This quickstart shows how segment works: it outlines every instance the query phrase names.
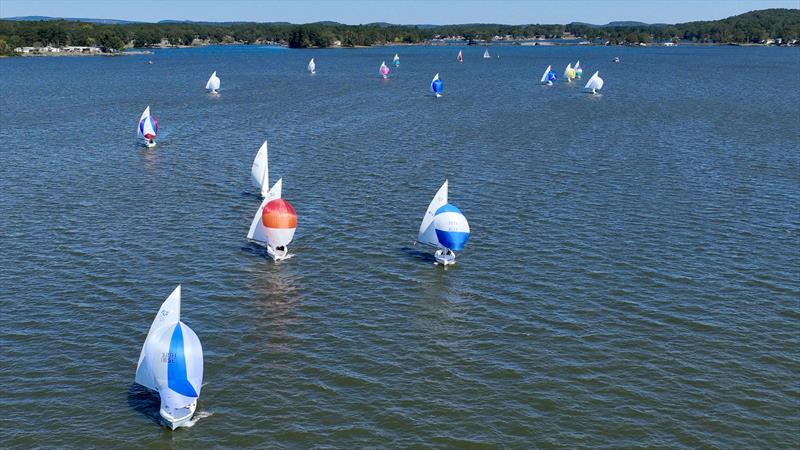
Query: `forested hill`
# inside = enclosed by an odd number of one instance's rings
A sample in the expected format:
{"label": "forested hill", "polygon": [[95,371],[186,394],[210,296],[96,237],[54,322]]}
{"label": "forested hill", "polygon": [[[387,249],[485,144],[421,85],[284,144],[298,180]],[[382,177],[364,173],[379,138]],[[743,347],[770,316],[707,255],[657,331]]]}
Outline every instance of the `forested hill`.
{"label": "forested hill", "polygon": [[444,36],[459,36],[469,39],[491,39],[495,36],[511,36],[518,39],[539,37],[556,38],[567,36],[618,43],[634,43],[651,41],[684,40],[713,43],[759,43],[771,39],[781,39],[785,42],[800,38],[800,9],[769,9],[754,11],[720,20],[693,22],[672,25],[664,24],[651,25],[633,22],[614,22],[603,26],[578,23],[563,25],[513,25],[487,24],[407,26],[381,23],[361,25],[346,25],[330,22],[296,25],[285,23],[212,23],[182,22],[160,23],[121,23],[111,24],[65,20],[26,21],[0,20],[0,54],[10,54],[15,47],[53,45],[99,46],[111,49],[120,49],[126,46],[145,47],[157,45],[165,38],[171,45],[191,45],[200,41],[204,43],[246,43],[277,42],[293,47],[330,47],[337,42],[346,47],[393,43],[417,43]]}

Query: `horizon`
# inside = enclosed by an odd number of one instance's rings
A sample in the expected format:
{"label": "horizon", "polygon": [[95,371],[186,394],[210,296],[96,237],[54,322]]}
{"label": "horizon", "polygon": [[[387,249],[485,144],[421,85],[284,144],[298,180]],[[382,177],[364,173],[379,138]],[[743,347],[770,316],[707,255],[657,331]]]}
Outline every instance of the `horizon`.
{"label": "horizon", "polygon": [[[347,25],[386,23],[397,25],[436,25],[440,26],[483,23],[508,25],[585,23],[601,25],[613,22],[635,22],[672,24],[708,20],[718,20],[756,10],[777,8],[798,9],[798,1],[776,0],[761,1],[747,0],[713,1],[709,0],[658,0],[650,2],[619,0],[600,2],[585,0],[563,0],[555,8],[541,0],[523,1],[505,0],[492,3],[488,14],[484,2],[444,0],[435,4],[440,7],[434,11],[413,6],[429,6],[428,2],[416,0],[395,1],[386,3],[352,0],[337,3],[303,0],[297,2],[236,0],[226,2],[224,10],[214,11],[199,7],[217,4],[207,0],[167,1],[144,0],[119,2],[98,2],[87,0],[67,2],[48,0],[33,2],[18,0],[3,0],[0,4],[0,19],[34,16],[71,19],[112,20],[151,23],[164,21],[213,22],[287,22],[293,24],[324,22],[335,22]],[[462,19],[448,21],[434,19],[445,14]],[[518,20],[524,16],[531,20]],[[547,11],[541,10],[546,5]]]}

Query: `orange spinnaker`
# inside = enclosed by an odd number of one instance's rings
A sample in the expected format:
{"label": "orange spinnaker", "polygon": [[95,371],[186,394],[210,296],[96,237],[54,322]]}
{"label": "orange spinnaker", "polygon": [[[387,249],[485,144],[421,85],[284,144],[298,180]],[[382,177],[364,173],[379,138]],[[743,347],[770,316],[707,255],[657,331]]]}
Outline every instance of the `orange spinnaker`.
{"label": "orange spinnaker", "polygon": [[295,210],[289,202],[279,198],[268,202],[262,211],[262,223],[265,227],[278,229],[283,228],[297,228],[297,216]]}

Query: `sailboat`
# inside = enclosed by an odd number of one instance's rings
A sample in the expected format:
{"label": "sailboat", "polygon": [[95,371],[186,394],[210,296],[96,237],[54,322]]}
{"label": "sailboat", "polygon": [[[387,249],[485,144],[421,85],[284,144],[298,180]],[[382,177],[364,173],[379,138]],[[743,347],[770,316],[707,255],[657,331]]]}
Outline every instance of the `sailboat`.
{"label": "sailboat", "polygon": [[564,72],[564,77],[567,81],[571,83],[576,76],[575,70],[572,68],[571,63],[569,63]]}
{"label": "sailboat", "polygon": [[437,73],[432,80],[431,85],[431,89],[437,98],[441,97],[443,88],[443,84],[442,80],[439,79],[439,74]]}
{"label": "sailboat", "polygon": [[541,84],[545,84],[549,86],[552,86],[554,81],[556,80],[556,76],[555,72],[551,70],[551,66],[549,65],[544,72],[541,78],[540,82]]}
{"label": "sailboat", "polygon": [[400,59],[398,54],[395,54],[393,58],[393,62],[396,68],[400,66]]}
{"label": "sailboat", "polygon": [[217,75],[215,70],[208,80],[205,88],[210,91],[210,93],[214,94],[218,93],[220,86],[220,79]]}
{"label": "sailboat", "polygon": [[379,69],[379,73],[382,75],[383,79],[387,79],[390,72],[390,70],[387,65],[386,67],[385,60],[381,65]]}
{"label": "sailboat", "polygon": [[603,79],[599,75],[599,71],[596,71],[590,78],[585,85],[584,89],[591,89],[592,94],[596,95],[598,90],[602,89],[604,83]]}
{"label": "sailboat", "polygon": [[288,258],[288,244],[292,241],[297,225],[297,216],[295,210],[289,202],[281,198],[282,179],[279,179],[262,202],[253,219],[247,236],[248,240],[262,246],[266,247],[268,255],[275,261]]}
{"label": "sailboat", "polygon": [[574,65],[574,69],[576,73],[576,77],[577,79],[581,79],[583,71],[580,65],[580,61],[577,61],[575,67]]}
{"label": "sailboat", "polygon": [[307,69],[310,74],[315,74],[315,70],[316,66],[313,58],[312,57],[308,64]]}
{"label": "sailboat", "polygon": [[203,351],[199,339],[193,330],[180,320],[181,287],[179,284],[161,306],[149,330],[141,351],[134,382],[159,393],[161,402],[159,413],[164,422],[173,430],[187,424],[191,419],[196,409],[203,379]]}
{"label": "sailboat", "polygon": [[459,50],[457,57],[458,62],[462,63],[463,61],[463,55],[461,50]]}
{"label": "sailboat", "polygon": [[483,56],[484,59],[491,59],[491,57],[489,53],[488,48],[486,48],[484,53]]}
{"label": "sailboat", "polygon": [[469,236],[470,231],[468,223],[462,212],[457,208],[448,202],[448,181],[446,180],[430,203],[420,226],[417,242],[437,247],[434,257],[437,263],[445,266],[455,264],[455,252],[463,249]]}
{"label": "sailboat", "polygon": [[155,117],[150,115],[150,108],[148,105],[140,117],[137,128],[138,135],[145,140],[145,147],[151,148],[156,145],[155,138],[158,131],[158,123]]}

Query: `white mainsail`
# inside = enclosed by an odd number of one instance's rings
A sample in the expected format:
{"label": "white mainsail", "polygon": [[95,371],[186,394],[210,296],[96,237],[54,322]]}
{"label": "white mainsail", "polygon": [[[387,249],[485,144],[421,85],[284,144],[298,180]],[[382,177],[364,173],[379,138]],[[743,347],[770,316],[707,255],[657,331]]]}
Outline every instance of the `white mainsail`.
{"label": "white mainsail", "polygon": [[136,383],[154,390],[158,390],[153,369],[149,367],[145,357],[146,349],[149,341],[158,329],[168,325],[176,325],[180,320],[181,285],[178,285],[166,300],[162,304],[149,330],[141,351],[137,365],[137,369],[135,379]]}
{"label": "white mainsail", "polygon": [[307,68],[310,73],[315,73],[315,68],[316,66],[313,58],[312,57],[308,64]]}
{"label": "white mainsail", "polygon": [[150,116],[150,109],[149,105],[148,105],[141,115],[139,120],[137,123],[137,132],[140,137],[144,136],[142,128],[140,125],[141,124],[143,119]]}
{"label": "white mainsail", "polygon": [[268,188],[269,184],[268,157],[268,142],[265,140],[259,149],[252,165],[251,170],[251,178],[252,184],[262,192],[262,195],[266,197],[264,194]]}
{"label": "white mainsail", "polygon": [[281,177],[269,191],[257,210],[251,224],[246,238],[262,245],[267,245],[266,229],[262,222],[262,211],[266,204],[275,199],[281,198],[282,190],[282,179]]}
{"label": "white mainsail", "polygon": [[434,225],[434,219],[436,211],[447,203],[448,195],[448,182],[446,179],[430,203],[421,223],[418,236],[418,242],[435,246],[440,246],[436,233]]}
{"label": "white mainsail", "polygon": [[572,68],[571,63],[568,63],[568,65],[565,69],[563,77],[566,79],[570,78],[570,71]]}
{"label": "white mainsail", "polygon": [[215,91],[219,90],[220,86],[220,78],[216,75],[216,71],[214,71],[208,80],[205,88],[208,90]]}
{"label": "white mainsail", "polygon": [[548,65],[543,74],[540,81],[542,83],[546,83],[548,74],[551,70],[551,65]]}
{"label": "white mainsail", "polygon": [[488,48],[486,48],[483,57],[485,59],[490,59],[491,57],[488,51]]}
{"label": "white mainsail", "polygon": [[604,83],[603,79],[599,77],[599,71],[596,71],[590,78],[587,82],[584,89],[591,89],[594,93],[594,91],[602,89]]}

